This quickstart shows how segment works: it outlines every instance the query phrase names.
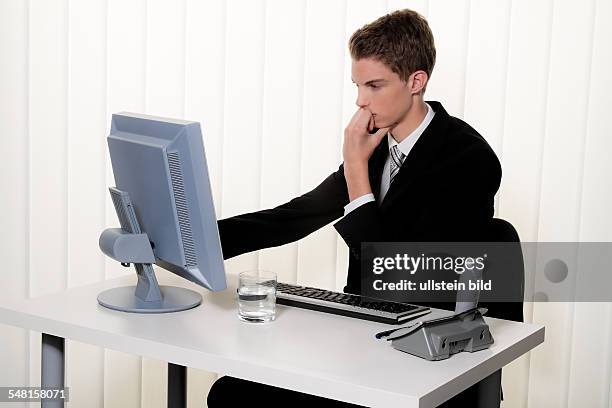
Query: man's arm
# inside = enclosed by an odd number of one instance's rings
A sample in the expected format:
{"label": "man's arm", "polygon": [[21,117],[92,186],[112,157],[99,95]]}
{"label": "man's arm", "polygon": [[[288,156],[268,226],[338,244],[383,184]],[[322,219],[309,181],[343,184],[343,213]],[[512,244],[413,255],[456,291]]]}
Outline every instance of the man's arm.
{"label": "man's arm", "polygon": [[300,239],[328,224],[343,215],[343,208],[348,202],[348,197],[343,165],[313,190],[286,203],[274,208],[240,215],[218,221],[218,225],[224,259],[230,258],[245,253],[265,248],[283,245]]}
{"label": "man's arm", "polygon": [[[369,231],[368,235],[373,237],[379,233],[383,228],[380,222],[378,207],[373,196],[369,178],[369,160],[372,154],[387,133],[388,128],[382,128],[371,134],[373,127],[373,118],[370,112],[361,107],[352,117],[344,132],[343,154],[344,162],[344,173],[350,205],[345,208],[345,215],[338,224],[342,225],[351,224],[365,217],[373,216],[374,218],[366,222]],[[360,245],[360,241],[353,241],[349,235],[343,235],[346,242],[354,256]],[[360,225],[353,225],[352,228],[359,229]],[[342,235],[341,230],[336,227],[337,231]],[[356,237],[362,234],[356,233]]]}

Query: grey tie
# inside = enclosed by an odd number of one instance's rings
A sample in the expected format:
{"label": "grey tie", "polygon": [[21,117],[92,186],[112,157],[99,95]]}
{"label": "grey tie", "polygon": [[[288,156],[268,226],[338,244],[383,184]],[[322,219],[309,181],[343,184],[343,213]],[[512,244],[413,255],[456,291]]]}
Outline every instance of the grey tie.
{"label": "grey tie", "polygon": [[394,145],[390,150],[391,161],[390,166],[390,184],[391,184],[395,176],[398,172],[400,168],[405,157],[405,155],[399,150],[398,145]]}

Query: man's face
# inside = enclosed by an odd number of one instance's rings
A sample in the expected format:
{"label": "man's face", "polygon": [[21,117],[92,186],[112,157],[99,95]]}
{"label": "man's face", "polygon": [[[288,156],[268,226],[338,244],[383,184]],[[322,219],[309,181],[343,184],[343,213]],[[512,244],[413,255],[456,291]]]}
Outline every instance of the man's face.
{"label": "man's face", "polygon": [[406,117],[412,105],[412,95],[410,91],[412,78],[410,77],[408,83],[401,80],[399,76],[383,63],[370,58],[363,58],[358,60],[352,59],[352,81],[356,84],[358,95],[356,103],[359,107],[368,110],[374,118],[374,127],[381,128],[393,128]]}

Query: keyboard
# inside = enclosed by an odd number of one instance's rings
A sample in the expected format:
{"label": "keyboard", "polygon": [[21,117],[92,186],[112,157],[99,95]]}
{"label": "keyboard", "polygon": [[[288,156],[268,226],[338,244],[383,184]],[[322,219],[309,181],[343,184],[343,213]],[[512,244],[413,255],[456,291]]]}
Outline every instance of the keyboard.
{"label": "keyboard", "polygon": [[367,320],[390,324],[402,324],[414,318],[430,313],[431,310],[427,307],[383,300],[356,295],[337,292],[316,288],[288,284],[277,282],[276,287],[276,300],[278,304],[301,308]]}

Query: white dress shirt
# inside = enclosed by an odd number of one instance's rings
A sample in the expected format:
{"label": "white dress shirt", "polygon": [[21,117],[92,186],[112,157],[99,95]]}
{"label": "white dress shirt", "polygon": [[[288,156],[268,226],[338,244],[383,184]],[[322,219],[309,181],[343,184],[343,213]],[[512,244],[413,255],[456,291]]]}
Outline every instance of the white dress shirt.
{"label": "white dress shirt", "polygon": [[[426,103],[427,109],[427,113],[423,120],[417,128],[403,140],[398,144],[396,140],[392,137],[390,133],[387,133],[388,146],[390,150],[394,145],[398,145],[398,149],[404,154],[404,161],[420,137],[432,120],[435,113],[431,107]],[[378,204],[381,204],[390,187],[390,165],[391,157],[389,153],[386,158],[380,185],[380,192],[378,200]],[[374,195],[372,193],[368,193],[353,200],[344,207],[344,216],[360,206],[371,201],[375,201]]]}

